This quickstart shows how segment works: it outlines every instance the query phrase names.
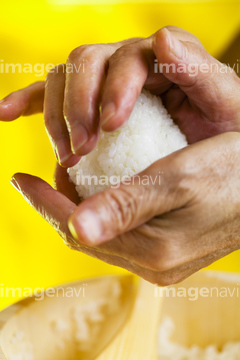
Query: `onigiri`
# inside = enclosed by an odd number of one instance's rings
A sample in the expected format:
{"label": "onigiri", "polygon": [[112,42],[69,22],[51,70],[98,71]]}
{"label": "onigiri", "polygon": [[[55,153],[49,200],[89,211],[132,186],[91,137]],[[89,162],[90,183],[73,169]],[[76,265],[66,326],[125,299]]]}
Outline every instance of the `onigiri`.
{"label": "onigiri", "polygon": [[99,142],[95,148],[88,154],[80,159],[78,164],[68,169],[70,179],[75,185],[80,198],[84,199],[117,183],[140,172],[159,159],[175,151],[187,146],[186,138],[179,128],[174,122],[163,105],[160,97],[151,94],[149,91],[143,90],[137,99],[133,110],[129,118],[126,123],[114,132],[107,133],[101,130]]}

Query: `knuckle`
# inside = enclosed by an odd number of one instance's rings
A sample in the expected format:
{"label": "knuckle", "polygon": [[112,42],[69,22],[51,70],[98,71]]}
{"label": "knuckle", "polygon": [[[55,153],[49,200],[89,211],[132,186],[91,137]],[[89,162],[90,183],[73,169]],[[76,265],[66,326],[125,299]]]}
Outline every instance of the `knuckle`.
{"label": "knuckle", "polygon": [[176,156],[170,156],[169,167],[169,174],[168,172],[169,178],[167,180],[169,181],[169,179],[170,178],[177,182],[176,183],[183,177],[184,177],[187,170],[187,168],[188,164],[186,162],[187,158],[180,156],[183,154],[177,153],[176,152]]}
{"label": "knuckle", "polygon": [[101,50],[101,45],[96,45],[90,44],[92,45],[87,45],[81,46],[80,51],[81,51],[81,55],[85,57],[92,58],[90,57],[98,55]]}
{"label": "knuckle", "polygon": [[112,55],[109,59],[109,64],[110,66],[115,64],[115,63],[119,61],[119,59],[123,59],[127,56],[129,57],[133,55],[137,51],[136,46],[136,44],[132,43],[134,44],[129,43],[131,44],[126,44],[118,48]]}
{"label": "knuckle", "polygon": [[163,254],[164,255],[159,256],[159,254],[155,254],[154,256],[151,256],[151,260],[149,265],[151,269],[151,270],[155,271],[160,272],[170,271],[172,269],[176,266],[176,262],[175,259],[170,258],[170,257]]}
{"label": "knuckle", "polygon": [[195,35],[188,31],[176,26],[170,25],[163,27],[165,28],[171,32],[175,33],[175,34],[183,39],[188,40],[192,43],[197,45],[199,47],[203,49],[204,48],[202,44],[198,38]]}
{"label": "knuckle", "polygon": [[182,265],[187,261],[187,254],[182,248],[184,243],[187,243],[184,241],[185,235],[176,235],[164,236],[160,235],[160,239],[158,238],[158,234],[156,234],[156,238],[158,242],[158,246],[153,246],[151,250],[148,253],[148,264],[146,264],[149,269],[158,273],[163,273],[172,271]]}
{"label": "knuckle", "polygon": [[100,56],[99,55],[107,45],[99,44],[91,44],[87,45],[81,45],[81,46],[76,48],[70,52],[67,62],[70,63],[74,63],[80,59],[81,58],[89,59],[90,60]]}
{"label": "knuckle", "polygon": [[182,31],[181,30],[180,28],[173,25],[168,25],[163,28],[165,28],[170,31],[180,31],[178,30]]}
{"label": "knuckle", "polygon": [[158,273],[154,276],[155,284],[162,287],[165,287],[176,284],[182,280],[182,276],[181,272],[180,274],[176,271],[172,272],[168,271],[170,272],[162,273]]}
{"label": "knuckle", "polygon": [[128,44],[135,43],[146,39],[143,37],[134,37],[132,38],[126,39],[121,41],[121,42],[118,43],[120,46],[121,47]]}
{"label": "knuckle", "polygon": [[83,48],[87,45],[83,45],[83,46],[78,47],[72,50],[69,55],[67,61],[67,63],[73,63],[78,59],[81,54],[83,50]]}
{"label": "knuckle", "polygon": [[137,207],[138,209],[137,200],[134,195],[133,197],[126,189],[121,189],[121,191],[114,191],[114,189],[110,189],[110,190],[104,193],[105,200],[108,205],[109,209],[109,213],[112,214],[112,217],[116,223],[116,228],[120,231],[123,227],[126,228],[131,225],[134,217],[137,213]]}
{"label": "knuckle", "polygon": [[166,187],[168,194],[173,195],[173,199],[177,200],[178,199],[184,203],[190,196],[189,190],[190,192],[192,188],[192,181],[194,176],[192,169],[197,165],[193,164],[194,159],[189,157],[187,153],[183,152],[179,152],[179,153],[169,157],[168,168],[168,174],[163,174],[162,178],[163,180],[162,185]]}

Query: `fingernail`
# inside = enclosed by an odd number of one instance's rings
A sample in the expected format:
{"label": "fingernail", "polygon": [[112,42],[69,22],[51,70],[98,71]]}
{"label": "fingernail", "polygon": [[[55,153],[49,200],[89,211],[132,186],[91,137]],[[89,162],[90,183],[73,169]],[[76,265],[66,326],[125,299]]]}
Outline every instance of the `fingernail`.
{"label": "fingernail", "polygon": [[101,118],[101,126],[105,124],[115,115],[116,109],[114,103],[110,103],[106,105],[103,109],[102,115]]}
{"label": "fingernail", "polygon": [[17,191],[21,192],[21,189],[18,183],[14,177],[12,177],[10,181],[10,182]]}
{"label": "fingernail", "polygon": [[176,38],[168,29],[164,28],[165,31],[167,35],[171,52],[177,57],[177,58],[182,59],[184,58],[186,50],[186,48],[181,41]]}
{"label": "fingernail", "polygon": [[72,219],[71,217],[68,226],[69,224],[69,229],[73,236],[81,242],[94,245],[99,242],[100,239],[102,235],[102,227],[100,222],[98,218],[95,214],[95,213],[88,209],[86,209]]}
{"label": "fingernail", "polygon": [[56,153],[57,161],[61,164],[62,164],[69,159],[72,155],[72,153],[69,153],[68,144],[66,139],[60,139],[56,142],[55,155]]}
{"label": "fingernail", "polygon": [[81,125],[82,124],[77,123],[71,127],[71,145],[73,153],[76,154],[83,146],[88,140],[89,137],[86,128]]}

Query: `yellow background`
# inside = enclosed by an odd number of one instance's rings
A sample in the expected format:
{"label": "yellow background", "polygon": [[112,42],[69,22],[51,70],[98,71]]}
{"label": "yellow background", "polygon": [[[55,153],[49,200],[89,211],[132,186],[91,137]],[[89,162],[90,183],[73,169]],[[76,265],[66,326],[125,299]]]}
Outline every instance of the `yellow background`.
{"label": "yellow background", "polygon": [[[107,1],[101,6],[98,1],[90,5],[83,1],[43,0],[36,1],[16,0],[1,0],[0,60],[5,63],[45,63],[58,63],[65,62],[70,51],[79,45],[88,43],[111,42],[134,36],[147,36],[166,25],[174,25],[182,27],[192,32],[199,37],[208,51],[215,56],[220,55],[233,38],[239,26],[240,14],[240,1],[155,1],[151,3],[147,1],[117,4],[116,1]],[[105,264],[82,254],[69,250],[51,227],[36,214],[9,183],[11,176],[16,172],[25,172],[39,176],[51,183],[55,161],[54,156],[44,129],[42,115],[37,115],[10,123],[0,123],[0,152],[1,162],[0,195],[1,202],[0,215],[0,287],[7,287],[47,287],[73,280],[102,274],[123,272],[123,270]],[[38,80],[45,79],[31,74],[0,74],[0,99],[11,92]],[[240,253],[236,252],[212,265],[210,268],[240,271]],[[0,309],[19,299],[0,296]]]}

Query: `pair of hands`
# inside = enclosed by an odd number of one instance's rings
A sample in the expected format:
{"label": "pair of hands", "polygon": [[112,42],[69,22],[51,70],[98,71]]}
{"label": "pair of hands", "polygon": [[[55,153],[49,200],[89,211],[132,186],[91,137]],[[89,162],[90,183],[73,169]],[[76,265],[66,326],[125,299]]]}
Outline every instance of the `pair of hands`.
{"label": "pair of hands", "polygon": [[[65,66],[60,65],[47,75],[46,83],[39,82],[9,95],[0,104],[0,119],[7,121],[15,119],[22,115],[30,115],[44,110],[45,125],[58,161],[55,176],[55,190],[41,179],[25,174],[16,174],[11,181],[38,212],[57,230],[68,246],[112,264],[125,268],[151,282],[166,285],[180,281],[200,269],[240,247],[240,223],[239,219],[240,201],[240,162],[239,158],[240,144],[240,80],[231,69],[225,67],[207,53],[197,39],[186,31],[173,27],[169,27],[160,30],[146,39],[132,39],[113,44],[87,45],[79,47],[71,53]],[[126,121],[143,86],[155,94],[161,96],[167,109],[187,138],[191,145],[156,162],[141,173],[139,177],[156,176],[161,172],[161,184],[139,185],[122,185],[117,189],[108,189],[80,203],[73,185],[69,182],[66,167],[75,165],[81,157],[93,149],[97,142],[100,126],[106,131],[114,131]],[[157,60],[162,64],[186,65],[187,72],[167,71],[165,67],[160,75],[153,70]],[[202,63],[209,65],[209,72],[199,72],[195,77],[191,73],[191,63],[199,67]],[[65,70],[73,68],[85,71],[72,72]]]}

